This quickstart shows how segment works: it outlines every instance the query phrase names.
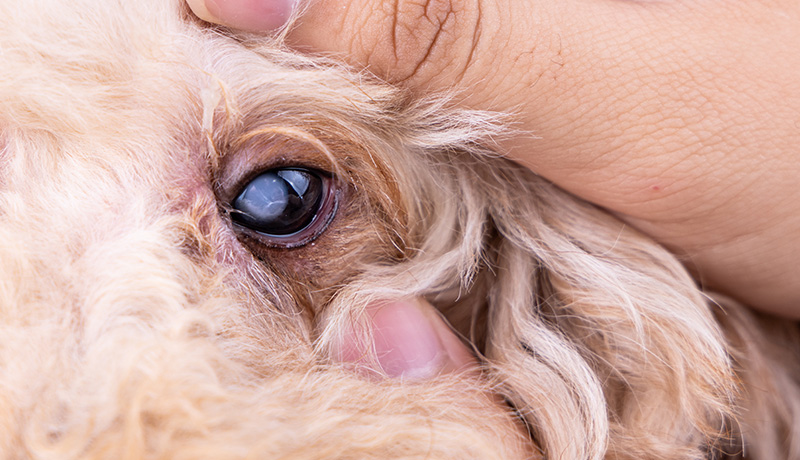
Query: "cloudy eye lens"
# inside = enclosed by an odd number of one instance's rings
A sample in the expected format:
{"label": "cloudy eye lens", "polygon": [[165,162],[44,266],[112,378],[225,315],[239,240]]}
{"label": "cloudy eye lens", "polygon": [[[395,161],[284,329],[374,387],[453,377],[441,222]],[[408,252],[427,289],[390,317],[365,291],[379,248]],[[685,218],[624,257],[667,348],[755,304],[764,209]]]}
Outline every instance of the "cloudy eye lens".
{"label": "cloudy eye lens", "polygon": [[304,169],[290,168],[283,168],[266,171],[247,183],[232,204],[233,210],[231,217],[234,222],[265,235],[273,237],[288,237],[302,232],[313,225],[323,206],[326,193],[326,178],[319,173]]}

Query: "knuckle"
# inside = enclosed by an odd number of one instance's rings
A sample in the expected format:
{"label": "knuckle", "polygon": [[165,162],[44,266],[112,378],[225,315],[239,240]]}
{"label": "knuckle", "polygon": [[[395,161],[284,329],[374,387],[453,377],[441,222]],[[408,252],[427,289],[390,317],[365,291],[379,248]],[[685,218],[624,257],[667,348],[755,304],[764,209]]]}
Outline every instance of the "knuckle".
{"label": "knuckle", "polygon": [[[367,63],[371,70],[393,82],[406,84],[413,87],[423,86],[444,75],[450,76],[450,83],[468,67],[479,34],[480,16],[479,0],[397,0],[393,2],[382,2],[381,11],[383,17],[381,30],[371,50],[364,49],[368,57]],[[370,33],[366,28],[362,33]],[[362,46],[367,41],[361,40]]]}

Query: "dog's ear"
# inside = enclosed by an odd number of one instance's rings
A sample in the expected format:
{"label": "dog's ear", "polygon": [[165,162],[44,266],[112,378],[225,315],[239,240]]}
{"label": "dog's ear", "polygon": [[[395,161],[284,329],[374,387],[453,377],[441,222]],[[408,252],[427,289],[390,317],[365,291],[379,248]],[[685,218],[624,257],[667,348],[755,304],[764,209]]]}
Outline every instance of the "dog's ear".
{"label": "dog's ear", "polygon": [[736,386],[724,340],[704,296],[675,257],[655,243],[601,210],[583,203],[523,170],[512,168],[483,175],[486,190],[493,190],[490,215],[501,237],[497,239],[493,286],[489,294],[490,323],[485,354],[508,395],[531,425],[543,448],[567,458],[601,458],[607,447],[622,458],[639,458],[637,452],[656,452],[681,440],[683,449],[701,451],[708,440],[716,438],[733,410],[731,406]]}

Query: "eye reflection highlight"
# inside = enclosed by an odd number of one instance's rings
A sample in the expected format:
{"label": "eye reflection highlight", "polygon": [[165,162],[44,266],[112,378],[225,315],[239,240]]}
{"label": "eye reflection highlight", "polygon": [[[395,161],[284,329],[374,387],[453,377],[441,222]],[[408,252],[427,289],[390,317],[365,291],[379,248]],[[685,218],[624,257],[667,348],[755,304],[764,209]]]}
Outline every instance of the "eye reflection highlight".
{"label": "eye reflection highlight", "polygon": [[292,236],[309,227],[314,221],[323,203],[325,183],[321,174],[315,171],[296,168],[281,168],[264,172],[246,184],[232,204],[233,210],[231,216],[234,222],[258,232],[271,236]]}

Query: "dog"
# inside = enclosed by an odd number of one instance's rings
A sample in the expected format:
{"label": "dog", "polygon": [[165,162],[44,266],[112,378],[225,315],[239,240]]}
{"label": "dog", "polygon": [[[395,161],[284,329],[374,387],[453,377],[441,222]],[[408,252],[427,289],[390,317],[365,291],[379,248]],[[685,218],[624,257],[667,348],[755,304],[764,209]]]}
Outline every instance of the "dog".
{"label": "dog", "polygon": [[[7,459],[349,459],[360,458],[513,459],[800,459],[800,332],[796,323],[764,316],[719,295],[703,291],[674,255],[602,210],[578,200],[492,151],[493,140],[504,134],[503,116],[452,109],[445,96],[415,99],[403,91],[329,61],[293,54],[278,37],[257,37],[206,24],[193,17],[181,0],[0,1],[0,457]],[[371,344],[365,306],[380,300],[423,297],[436,306],[479,357],[479,375],[450,374],[419,380],[385,377],[369,349],[356,365],[335,359],[346,334]],[[290,205],[291,213],[278,216],[263,205],[267,191]]]}

